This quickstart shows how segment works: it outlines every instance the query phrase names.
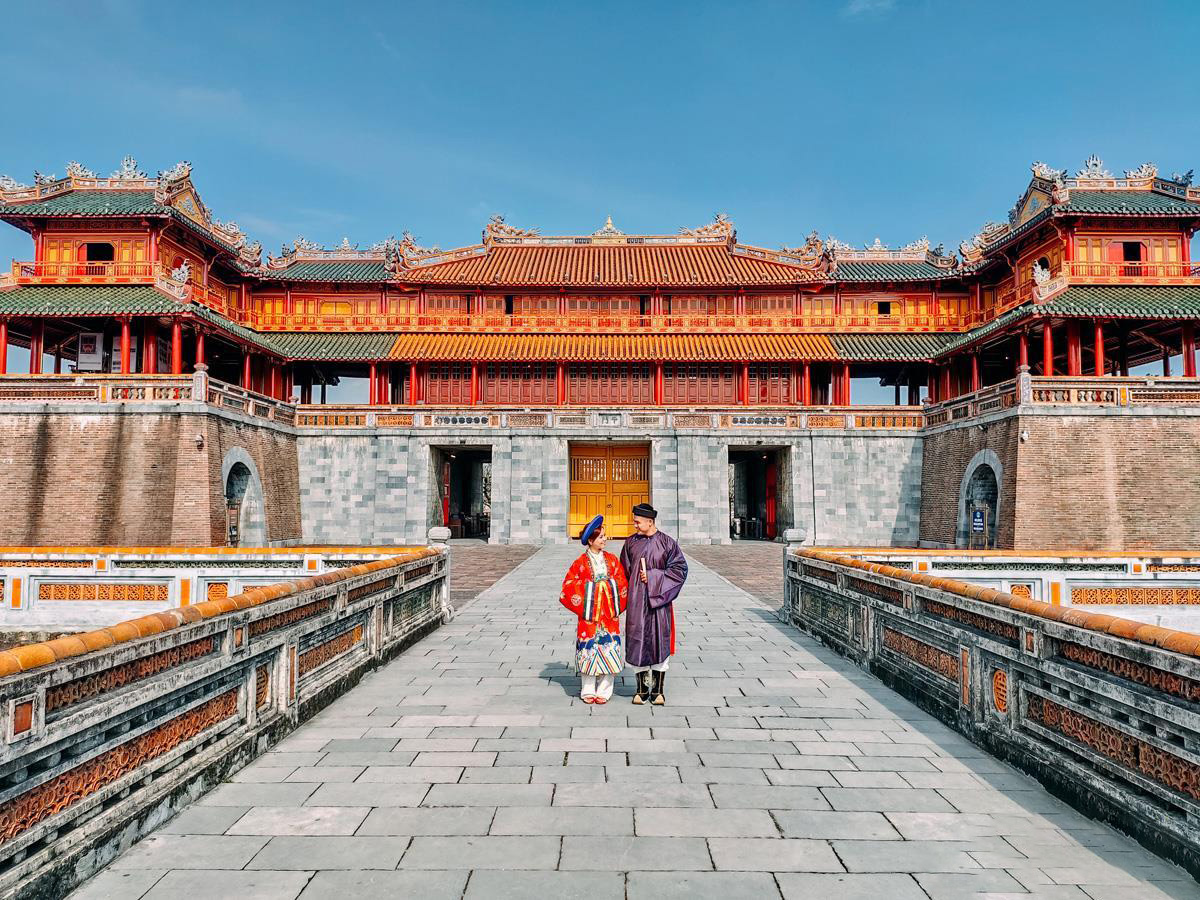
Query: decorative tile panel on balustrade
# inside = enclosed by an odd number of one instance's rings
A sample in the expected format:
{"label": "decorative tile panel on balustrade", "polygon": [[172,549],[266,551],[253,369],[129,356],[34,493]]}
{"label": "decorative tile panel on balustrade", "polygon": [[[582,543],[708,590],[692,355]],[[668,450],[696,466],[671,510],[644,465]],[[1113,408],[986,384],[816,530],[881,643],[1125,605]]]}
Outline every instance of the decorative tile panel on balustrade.
{"label": "decorative tile panel on balustrade", "polygon": [[0,652],[0,894],[18,888],[29,896],[60,896],[209,787],[256,756],[357,681],[365,673],[440,623],[447,600],[448,554],[443,548],[396,548],[395,555],[305,579],[251,589],[245,593],[143,617],[107,628]]}
{"label": "decorative tile panel on balustrade", "polygon": [[1149,847],[1200,875],[1200,635],[1052,605],[1017,595],[822,550],[798,550],[785,555],[786,599],[784,615],[992,752],[1032,774],[1070,803],[1131,833]]}

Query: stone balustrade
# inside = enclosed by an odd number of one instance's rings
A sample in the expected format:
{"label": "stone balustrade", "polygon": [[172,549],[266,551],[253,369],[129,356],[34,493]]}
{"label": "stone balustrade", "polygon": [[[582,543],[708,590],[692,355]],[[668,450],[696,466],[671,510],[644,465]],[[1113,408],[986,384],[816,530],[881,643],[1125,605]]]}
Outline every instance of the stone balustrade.
{"label": "stone balustrade", "polygon": [[0,896],[18,889],[27,896],[60,896],[187,803],[257,755],[356,682],[365,673],[435,627],[448,615],[448,550],[443,547],[397,548],[395,555],[303,579],[251,589],[239,595],[157,613],[98,630],[0,651]]}
{"label": "stone balustrade", "polygon": [[1101,614],[1057,606],[987,588],[819,550],[790,550],[785,556],[786,597],[783,614],[991,752],[1032,774],[1073,805],[1134,835],[1148,847],[1200,875],[1200,636]]}

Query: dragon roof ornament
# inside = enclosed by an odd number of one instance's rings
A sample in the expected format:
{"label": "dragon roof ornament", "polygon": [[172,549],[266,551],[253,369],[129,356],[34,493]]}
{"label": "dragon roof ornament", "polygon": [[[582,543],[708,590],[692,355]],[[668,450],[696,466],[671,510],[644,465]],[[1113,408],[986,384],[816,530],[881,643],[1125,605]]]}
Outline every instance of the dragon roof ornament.
{"label": "dragon roof ornament", "polygon": [[805,244],[797,248],[792,248],[781,244],[781,253],[788,258],[784,261],[797,263],[806,267],[817,267],[826,256],[825,246],[819,237],[818,233],[814,230],[807,237]]}
{"label": "dragon roof ornament", "polygon": [[507,224],[504,219],[503,215],[497,213],[492,216],[483,231],[483,239],[484,245],[498,240],[513,239],[535,238],[539,236],[539,231],[535,229],[523,229]]}
{"label": "dragon roof ornament", "polygon": [[736,230],[731,220],[726,214],[719,212],[714,215],[713,222],[694,228],[681,228],[678,234],[698,238],[718,238],[732,242],[736,241]]}
{"label": "dragon roof ornament", "polygon": [[1086,159],[1083,168],[1076,172],[1075,178],[1085,180],[1103,180],[1110,179],[1114,176],[1104,167],[1103,161],[1097,155],[1093,154]]}

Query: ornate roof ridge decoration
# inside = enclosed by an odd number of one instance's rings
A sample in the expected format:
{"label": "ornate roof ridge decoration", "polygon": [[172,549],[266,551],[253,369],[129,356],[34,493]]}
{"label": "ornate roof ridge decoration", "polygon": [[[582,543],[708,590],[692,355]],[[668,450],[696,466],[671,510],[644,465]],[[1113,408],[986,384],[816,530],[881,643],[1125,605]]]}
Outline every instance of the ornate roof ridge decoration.
{"label": "ornate roof ridge decoration", "polygon": [[736,230],[731,220],[725,213],[717,212],[714,216],[714,222],[695,228],[681,228],[678,234],[701,239],[717,239],[726,240],[731,244],[736,243]]}
{"label": "ornate roof ridge decoration", "polygon": [[616,228],[613,223],[611,215],[608,215],[603,227],[592,233],[592,238],[622,238],[626,236],[624,232]]}
{"label": "ornate roof ridge decoration", "polygon": [[[828,269],[831,258],[827,253],[826,248],[815,229],[807,236],[805,244],[797,248],[781,245],[779,261],[789,262],[811,269]],[[742,245],[735,245],[735,249],[742,250],[747,249]]]}
{"label": "ornate roof ridge decoration", "polygon": [[485,226],[482,233],[482,241],[485,245],[496,242],[508,242],[512,240],[520,240],[539,237],[538,229],[521,229],[506,223],[502,214],[497,213],[492,215],[489,221]]}
{"label": "ornate roof ridge decoration", "polygon": [[926,235],[897,249],[892,249],[886,245],[877,236],[872,244],[866,245],[861,249],[856,249],[849,245],[831,238],[829,252],[838,263],[849,262],[927,263],[943,269],[955,269],[958,265],[958,258],[952,253],[947,254],[942,243],[932,248]]}

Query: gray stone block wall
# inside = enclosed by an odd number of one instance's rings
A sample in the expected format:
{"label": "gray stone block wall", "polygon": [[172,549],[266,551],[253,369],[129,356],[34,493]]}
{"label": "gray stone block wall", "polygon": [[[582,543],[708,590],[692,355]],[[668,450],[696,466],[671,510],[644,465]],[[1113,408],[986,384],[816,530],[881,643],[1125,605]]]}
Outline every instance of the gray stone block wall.
{"label": "gray stone block wall", "polygon": [[[440,523],[437,457],[445,446],[490,447],[492,456],[491,541],[495,543],[565,543],[569,502],[569,443],[630,439],[628,432],[613,430],[571,432],[532,429],[498,434],[466,429],[415,434],[379,428],[365,433],[301,434],[298,439],[304,541],[314,543],[357,544],[424,543],[429,526]],[[729,542],[729,447],[779,451],[779,529],[803,528],[810,543],[861,545],[913,544],[918,540],[921,484],[921,436],[880,431],[776,432],[765,430],[742,433],[663,430],[638,437],[651,443],[651,501],[659,510],[661,528],[685,542],[722,543]]]}

